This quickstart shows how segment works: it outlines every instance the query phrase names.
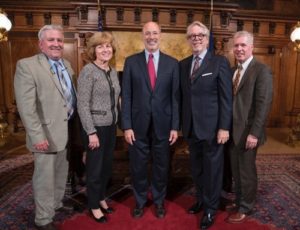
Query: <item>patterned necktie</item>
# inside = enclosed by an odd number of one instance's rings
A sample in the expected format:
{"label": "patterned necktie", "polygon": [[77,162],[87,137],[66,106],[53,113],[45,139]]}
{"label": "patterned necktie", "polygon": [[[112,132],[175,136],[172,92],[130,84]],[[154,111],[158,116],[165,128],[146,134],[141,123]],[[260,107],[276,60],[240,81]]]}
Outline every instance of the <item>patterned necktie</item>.
{"label": "patterned necktie", "polygon": [[63,67],[59,61],[55,62],[54,63],[56,70],[57,75],[63,91],[65,101],[67,106],[68,112],[68,117],[69,119],[72,115],[74,111],[75,104],[76,99],[75,94],[72,87],[68,87],[66,80],[62,71],[63,71]]}
{"label": "patterned necktie", "polygon": [[193,69],[191,75],[191,77],[190,77],[192,81],[195,77],[195,74],[199,68],[200,67],[200,63],[201,59],[199,56],[195,56],[195,59]]}
{"label": "patterned necktie", "polygon": [[155,68],[153,60],[153,54],[149,54],[148,61],[148,71],[151,85],[152,89],[153,90],[155,86],[156,80],[156,75]]}
{"label": "patterned necktie", "polygon": [[237,67],[238,70],[233,82],[233,94],[236,95],[239,83],[240,82],[241,72],[243,68],[242,65],[238,65],[238,69]]}

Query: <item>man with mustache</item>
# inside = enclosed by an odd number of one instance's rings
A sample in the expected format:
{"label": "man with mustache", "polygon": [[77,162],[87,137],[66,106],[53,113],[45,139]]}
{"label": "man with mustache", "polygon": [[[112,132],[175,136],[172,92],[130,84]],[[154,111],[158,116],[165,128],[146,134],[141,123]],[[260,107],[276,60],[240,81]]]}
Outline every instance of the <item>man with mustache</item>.
{"label": "man with mustache", "polygon": [[156,217],[163,218],[166,212],[164,205],[164,200],[166,195],[168,174],[170,157],[170,145],[174,144],[178,137],[179,121],[179,79],[178,64],[177,60],[163,53],[159,49],[161,34],[160,26],[154,22],[147,22],[143,28],[142,35],[145,48],[142,52],[132,55],[126,59],[122,79],[122,127],[126,141],[129,145],[129,153],[133,190],[136,201],[136,205],[132,214],[134,218],[138,218],[143,215],[145,206],[147,201],[148,190],[147,165],[150,159],[152,159],[152,165],[151,186],[153,201],[156,208]]}
{"label": "man with mustache", "polygon": [[200,222],[200,229],[208,229],[214,222],[218,207],[221,193],[222,183],[223,163],[224,159],[223,152],[223,146],[228,140],[232,117],[232,77],[230,66],[228,61],[224,56],[214,55],[207,50],[209,42],[209,30],[205,25],[198,21],[194,21],[187,29],[187,38],[193,53],[192,55],[180,61],[180,81],[182,100],[182,129],[183,135],[188,143],[190,155],[191,170],[197,193],[196,195],[197,201],[188,211],[191,215],[197,213],[203,208],[204,212]]}
{"label": "man with mustache", "polygon": [[76,96],[72,78],[74,73],[69,62],[63,59],[64,40],[64,36],[62,27],[58,25],[46,25],[40,29],[38,36],[41,53],[28,58],[21,59],[17,63],[14,81],[14,86],[17,105],[20,115],[26,131],[26,140],[27,148],[33,153],[34,161],[34,171],[32,180],[35,208],[35,224],[37,229],[56,229],[53,220],[56,211],[61,210],[63,206],[62,200],[64,195],[66,182],[68,173],[67,146],[69,137],[68,132],[76,112]]}

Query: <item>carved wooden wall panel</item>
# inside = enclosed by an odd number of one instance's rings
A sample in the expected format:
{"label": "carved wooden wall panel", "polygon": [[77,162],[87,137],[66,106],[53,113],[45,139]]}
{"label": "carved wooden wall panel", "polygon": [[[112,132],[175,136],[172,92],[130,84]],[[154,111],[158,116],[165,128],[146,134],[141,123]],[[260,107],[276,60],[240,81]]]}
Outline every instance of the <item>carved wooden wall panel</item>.
{"label": "carved wooden wall panel", "polygon": [[[299,18],[300,5],[295,1],[281,0],[259,1],[241,1],[231,0],[215,2],[213,16],[213,30],[217,51],[227,57],[233,66],[235,63],[232,48],[232,35],[238,30],[247,30],[255,34],[255,56],[262,61],[270,66],[274,74],[274,94],[272,110],[268,120],[268,126],[277,127],[292,126],[295,122],[296,114],[300,112],[300,54],[295,53],[289,38],[290,30]],[[90,32],[98,31],[98,20],[97,1],[41,1],[1,0],[0,6],[6,10],[13,23],[13,28],[9,35],[9,43],[0,44],[0,109],[9,110],[14,103],[13,82],[16,61],[21,58],[30,56],[38,52],[37,30],[48,22],[62,24],[66,32],[65,51],[64,55],[71,63],[77,74],[87,62],[85,54],[85,42]],[[117,46],[117,52],[112,63],[118,71],[122,71],[125,58],[130,55],[143,49],[143,44],[141,40],[141,28],[144,23],[151,20],[157,21],[162,27],[162,33],[161,50],[175,57],[179,60],[191,54],[185,38],[186,26],[194,20],[199,20],[209,26],[210,3],[205,1],[161,1],[139,0],[135,1],[119,0],[113,1],[101,0],[101,11],[104,30],[108,30],[112,32],[116,40]],[[290,5],[286,8],[281,10],[283,3]]]}

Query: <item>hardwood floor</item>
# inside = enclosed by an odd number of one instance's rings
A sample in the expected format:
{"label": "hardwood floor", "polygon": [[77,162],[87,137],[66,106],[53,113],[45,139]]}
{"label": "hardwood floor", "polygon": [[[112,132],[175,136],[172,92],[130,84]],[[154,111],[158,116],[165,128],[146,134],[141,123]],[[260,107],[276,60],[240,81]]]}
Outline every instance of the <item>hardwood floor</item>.
{"label": "hardwood floor", "polygon": [[294,147],[287,145],[287,141],[290,130],[289,128],[268,128],[267,131],[267,141],[264,145],[260,147],[258,152],[261,153],[266,154],[270,153],[273,154],[288,153],[293,154],[291,153],[299,154],[300,156],[300,146]]}

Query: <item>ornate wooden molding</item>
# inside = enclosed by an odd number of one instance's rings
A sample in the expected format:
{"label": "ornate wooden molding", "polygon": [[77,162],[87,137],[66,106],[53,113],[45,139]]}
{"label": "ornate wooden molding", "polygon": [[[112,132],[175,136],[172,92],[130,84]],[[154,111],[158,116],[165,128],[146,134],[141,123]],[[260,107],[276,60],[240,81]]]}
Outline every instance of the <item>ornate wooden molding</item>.
{"label": "ornate wooden molding", "polygon": [[52,16],[50,12],[46,13],[44,13],[44,23],[47,24],[51,24],[51,20]]}
{"label": "ornate wooden molding", "polygon": [[28,12],[25,14],[26,20],[26,24],[29,26],[33,26],[33,16],[32,12]]}

